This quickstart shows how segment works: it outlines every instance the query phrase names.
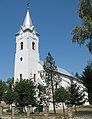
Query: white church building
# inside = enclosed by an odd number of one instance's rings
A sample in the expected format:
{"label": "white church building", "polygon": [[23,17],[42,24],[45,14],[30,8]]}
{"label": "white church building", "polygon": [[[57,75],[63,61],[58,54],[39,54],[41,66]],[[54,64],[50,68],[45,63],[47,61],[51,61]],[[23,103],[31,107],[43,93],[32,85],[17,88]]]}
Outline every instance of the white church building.
{"label": "white church building", "polygon": [[[43,73],[43,61],[40,60],[39,47],[39,34],[36,30],[34,24],[33,26],[32,21],[30,15],[29,7],[28,5],[26,14],[23,25],[21,26],[19,30],[16,34],[16,49],[15,58],[14,75],[14,82],[16,82],[18,80],[25,79],[29,79],[37,83],[44,84],[43,78],[42,80],[40,74],[42,71]],[[75,77],[67,71],[65,69],[58,67],[57,68],[57,72],[60,73],[61,79],[62,79],[60,83],[63,87],[65,87],[69,86],[70,80],[75,80],[75,82],[82,87],[82,89],[85,87],[76,80],[77,78]]]}
{"label": "white church building", "polygon": [[[36,82],[41,82],[40,77],[40,72],[43,71],[43,61],[40,60],[39,47],[39,34],[36,30],[34,24],[33,26],[32,21],[30,15],[29,7],[28,5],[26,14],[23,25],[21,26],[19,30],[16,34],[16,49],[15,58],[14,75],[14,80],[16,83],[16,80],[25,79],[31,79]],[[66,84],[70,81],[69,80],[74,78],[74,76],[65,70],[66,69],[60,68],[58,66],[58,71],[61,75],[63,80],[62,81],[62,85],[68,85]]]}

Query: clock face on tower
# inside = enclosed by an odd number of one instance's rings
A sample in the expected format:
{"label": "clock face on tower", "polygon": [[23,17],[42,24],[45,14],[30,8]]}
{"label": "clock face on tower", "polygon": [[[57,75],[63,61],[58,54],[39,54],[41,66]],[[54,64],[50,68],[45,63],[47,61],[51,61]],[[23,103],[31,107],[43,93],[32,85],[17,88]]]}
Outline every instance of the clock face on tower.
{"label": "clock face on tower", "polygon": [[36,35],[33,31],[32,36],[32,38],[35,40],[36,39]]}

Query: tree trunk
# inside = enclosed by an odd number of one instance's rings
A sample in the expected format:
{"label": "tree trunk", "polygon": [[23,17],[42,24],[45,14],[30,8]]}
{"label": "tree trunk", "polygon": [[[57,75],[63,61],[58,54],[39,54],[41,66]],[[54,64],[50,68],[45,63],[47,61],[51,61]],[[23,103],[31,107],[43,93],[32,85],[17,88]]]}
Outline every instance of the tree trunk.
{"label": "tree trunk", "polygon": [[54,114],[56,114],[55,103],[55,99],[54,90],[53,81],[52,77],[53,79],[52,73],[51,71],[51,80],[52,92],[53,104],[53,108]]}
{"label": "tree trunk", "polygon": [[75,113],[76,111],[76,103],[75,105]]}
{"label": "tree trunk", "polygon": [[3,108],[1,104],[1,100],[0,103],[0,114],[1,116],[3,112]]}
{"label": "tree trunk", "polygon": [[63,111],[63,115],[65,119],[65,112],[64,103],[62,101]]}
{"label": "tree trunk", "polygon": [[21,113],[23,113],[23,107],[19,107],[20,114]]}

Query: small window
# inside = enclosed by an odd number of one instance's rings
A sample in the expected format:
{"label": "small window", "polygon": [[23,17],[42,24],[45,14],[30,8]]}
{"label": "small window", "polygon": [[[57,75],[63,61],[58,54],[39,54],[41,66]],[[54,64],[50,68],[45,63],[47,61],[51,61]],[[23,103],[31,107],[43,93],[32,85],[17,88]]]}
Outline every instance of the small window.
{"label": "small window", "polygon": [[35,44],[36,43],[32,42],[32,49],[35,50]]}
{"label": "small window", "polygon": [[36,74],[34,74],[34,83],[36,80]]}
{"label": "small window", "polygon": [[20,60],[21,61],[24,59],[21,57]]}
{"label": "small window", "polygon": [[20,49],[23,50],[23,42],[21,42],[20,45]]}
{"label": "small window", "polygon": [[22,80],[22,74],[20,74],[20,80]]}

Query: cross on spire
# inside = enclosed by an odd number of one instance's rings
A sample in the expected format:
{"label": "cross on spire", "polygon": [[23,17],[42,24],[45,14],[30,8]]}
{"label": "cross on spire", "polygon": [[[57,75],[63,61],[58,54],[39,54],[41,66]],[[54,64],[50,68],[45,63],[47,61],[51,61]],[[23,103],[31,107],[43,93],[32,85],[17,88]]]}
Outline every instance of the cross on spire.
{"label": "cross on spire", "polygon": [[29,9],[29,5],[30,3],[28,1],[27,6],[28,10]]}
{"label": "cross on spire", "polygon": [[32,26],[32,23],[29,11],[29,5],[30,3],[28,1],[27,6],[27,11],[25,19],[23,25],[24,27],[29,28]]}

